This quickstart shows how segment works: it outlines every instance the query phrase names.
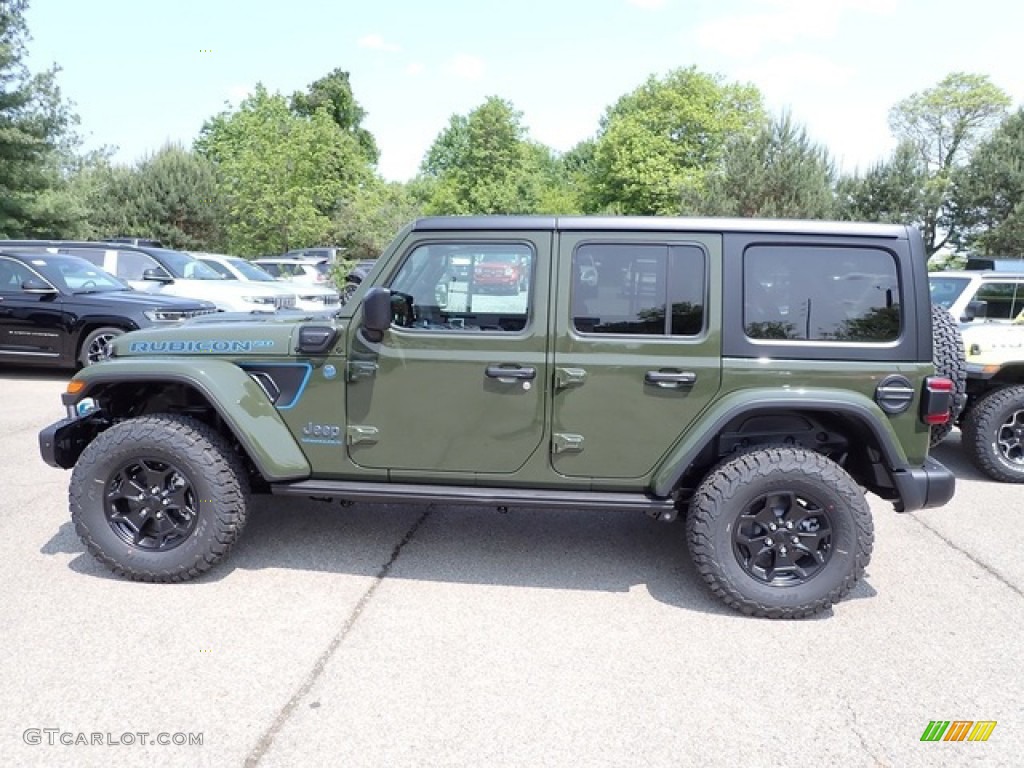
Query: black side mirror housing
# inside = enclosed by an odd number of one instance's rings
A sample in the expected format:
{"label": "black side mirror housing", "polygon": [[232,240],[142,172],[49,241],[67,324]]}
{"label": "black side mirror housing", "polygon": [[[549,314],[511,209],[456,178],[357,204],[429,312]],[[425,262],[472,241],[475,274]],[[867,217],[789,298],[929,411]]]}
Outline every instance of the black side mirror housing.
{"label": "black side mirror housing", "polygon": [[32,277],[24,280],[21,284],[21,289],[24,293],[39,295],[50,295],[59,293],[54,287],[41,279]]}
{"label": "black side mirror housing", "polygon": [[375,343],[382,341],[384,332],[392,325],[392,311],[391,292],[385,288],[373,287],[368,290],[363,300],[363,318],[362,329],[367,339]]}
{"label": "black side mirror housing", "polygon": [[143,280],[160,282],[165,283],[169,283],[173,282],[173,279],[167,272],[160,268],[149,268],[144,271],[142,276]]}
{"label": "black side mirror housing", "polygon": [[987,317],[987,302],[982,300],[976,300],[968,303],[961,318],[961,322],[970,322],[976,319],[983,319]]}

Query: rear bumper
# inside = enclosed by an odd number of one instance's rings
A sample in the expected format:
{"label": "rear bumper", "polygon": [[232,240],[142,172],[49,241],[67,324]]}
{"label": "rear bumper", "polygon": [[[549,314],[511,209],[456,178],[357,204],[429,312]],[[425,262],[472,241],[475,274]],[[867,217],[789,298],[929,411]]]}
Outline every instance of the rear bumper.
{"label": "rear bumper", "polygon": [[897,512],[906,512],[942,506],[952,499],[955,492],[955,475],[935,459],[928,457],[922,467],[896,471],[892,475],[899,499],[893,502]]}

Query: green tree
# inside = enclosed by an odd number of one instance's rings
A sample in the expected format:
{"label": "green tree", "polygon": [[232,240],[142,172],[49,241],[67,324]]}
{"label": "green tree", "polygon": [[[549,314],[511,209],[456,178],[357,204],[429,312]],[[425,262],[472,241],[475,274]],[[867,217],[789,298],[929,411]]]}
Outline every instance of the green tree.
{"label": "green tree", "polygon": [[804,127],[795,125],[790,114],[786,112],[754,135],[740,134],[727,144],[720,169],[709,176],[706,193],[692,201],[692,212],[706,215],[821,219],[833,216],[835,169],[826,149],[810,140]]}
{"label": "green tree", "polygon": [[348,72],[336,68],[326,75],[310,84],[306,91],[297,91],[291,96],[290,104],[292,111],[301,116],[311,118],[319,109],[324,108],[340,129],[354,138],[363,151],[369,163],[376,164],[379,158],[379,151],[373,135],[361,125],[367,114],[357,102],[352,90]]}
{"label": "green tree", "polygon": [[689,69],[674,70],[661,79],[652,76],[640,87],[619,99],[604,115],[595,144],[587,197],[597,209],[618,213],[643,214],[679,214],[684,201],[692,200],[704,194],[708,174],[718,166],[729,138],[757,134],[766,121],[761,95],[754,86],[726,83],[720,77]]}
{"label": "green tree", "polygon": [[873,165],[862,175],[858,173],[842,177],[837,183],[836,192],[837,215],[840,219],[871,221],[917,225],[923,221],[928,210],[941,203],[941,200],[929,199],[929,194],[934,194],[934,187],[928,184],[928,173],[915,146],[905,140],[899,144],[888,160],[881,161]]}
{"label": "green tree", "polygon": [[422,181],[414,181],[406,184],[376,179],[363,187],[354,198],[343,203],[334,220],[334,242],[347,247],[346,256],[352,260],[377,258],[402,227],[423,214],[429,192]]}
{"label": "green tree", "polygon": [[960,223],[951,204],[953,170],[967,160],[975,146],[986,137],[1005,114],[1010,102],[1009,97],[985,76],[958,72],[949,75],[933,88],[913,94],[893,107],[889,114],[890,126],[897,138],[915,148],[927,176],[923,195],[924,208],[917,224],[921,227],[929,256],[956,239]]}
{"label": "green tree", "polygon": [[27,0],[1,0],[0,5],[0,237],[60,236],[81,217],[83,209],[71,210],[64,204],[70,200],[62,191],[68,163],[79,142],[74,130],[77,118],[57,87],[56,78],[59,68],[55,66],[44,72],[32,75],[24,64],[27,43],[30,39],[24,17],[28,4]]}
{"label": "green tree", "polygon": [[234,111],[223,113],[206,122],[196,143],[196,150],[216,165],[219,193],[228,213],[227,240],[229,250],[245,256],[325,243],[332,231],[332,217],[344,200],[352,198],[359,186],[373,178],[368,161],[356,138],[342,130],[324,107],[319,109],[310,117],[295,116],[283,95],[270,93],[262,85]]}
{"label": "green tree", "polygon": [[1024,257],[1024,107],[1005,119],[988,140],[978,146],[967,165],[955,175],[953,199],[955,209],[962,223],[957,243],[960,247],[987,255],[999,255]]}
{"label": "green tree", "polygon": [[[437,138],[426,154],[421,170],[433,190],[426,212],[437,214],[511,214],[536,212],[544,199],[545,184],[556,167],[549,149],[529,140],[521,121],[522,115],[507,101],[493,96],[466,116],[452,116],[447,127]],[[546,204],[555,204],[549,197]]]}

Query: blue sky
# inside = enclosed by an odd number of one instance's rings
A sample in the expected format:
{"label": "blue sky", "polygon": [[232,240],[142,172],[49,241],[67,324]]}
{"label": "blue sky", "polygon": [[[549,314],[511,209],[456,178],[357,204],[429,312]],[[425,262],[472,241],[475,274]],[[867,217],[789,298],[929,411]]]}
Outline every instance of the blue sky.
{"label": "blue sky", "polygon": [[77,107],[90,146],[116,145],[118,161],[130,162],[170,141],[191,143],[205,119],[242,98],[257,82],[290,95],[338,66],[349,72],[356,97],[368,114],[364,125],[374,134],[382,153],[378,169],[387,179],[404,180],[414,175],[425,151],[453,114],[465,114],[494,94],[517,106],[532,137],[560,151],[593,134],[606,107],[651,76],[690,66],[759,86],[773,112],[787,107],[848,171],[884,157],[894,145],[887,124],[888,108],[907,95],[932,86],[953,70],[986,74],[1012,97],[1015,107],[1024,105],[1024,3],[1008,0],[686,0],[524,0],[509,2],[375,0],[371,2],[178,0],[169,4],[134,0],[33,0],[27,18],[31,33],[29,64],[35,71],[56,62],[63,68],[59,83]]}

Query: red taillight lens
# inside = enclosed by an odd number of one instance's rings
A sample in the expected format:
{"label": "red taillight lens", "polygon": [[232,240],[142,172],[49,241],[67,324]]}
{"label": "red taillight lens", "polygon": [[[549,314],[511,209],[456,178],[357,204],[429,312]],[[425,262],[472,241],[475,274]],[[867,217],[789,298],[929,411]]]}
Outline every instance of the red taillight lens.
{"label": "red taillight lens", "polygon": [[954,386],[953,382],[948,378],[940,376],[933,376],[925,378],[924,389],[921,405],[921,418],[924,423],[930,425],[939,425],[944,424],[950,419],[950,412],[953,404]]}

